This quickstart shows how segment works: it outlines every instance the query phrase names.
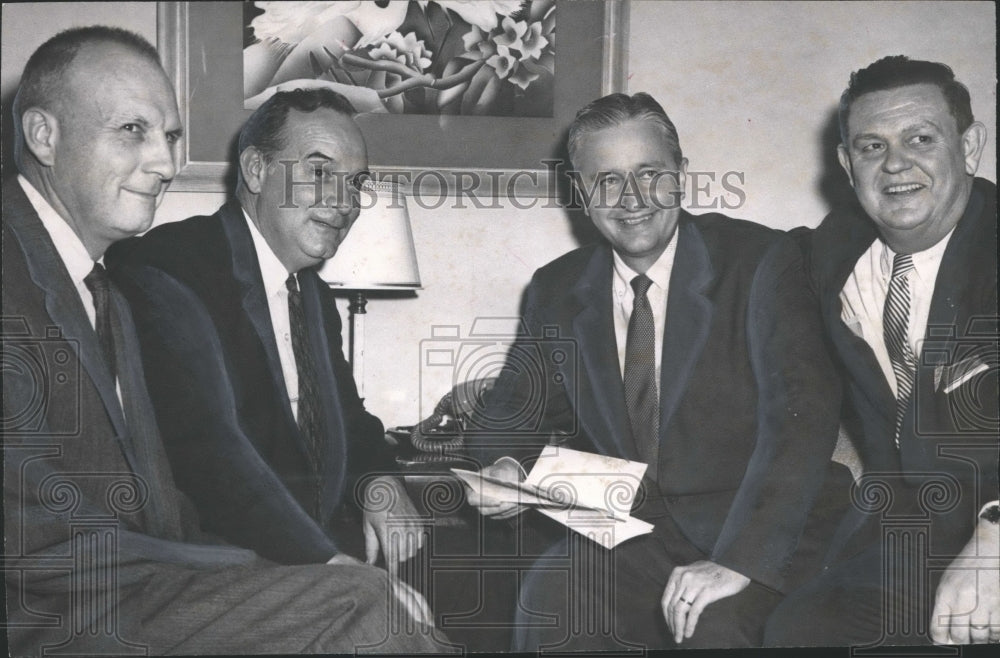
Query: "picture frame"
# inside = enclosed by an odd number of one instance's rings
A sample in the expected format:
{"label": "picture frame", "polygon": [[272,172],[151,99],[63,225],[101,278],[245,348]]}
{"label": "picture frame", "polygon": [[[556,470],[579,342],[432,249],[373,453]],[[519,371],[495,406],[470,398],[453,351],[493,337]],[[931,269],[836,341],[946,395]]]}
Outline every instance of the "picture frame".
{"label": "picture frame", "polygon": [[[590,100],[624,89],[627,53],[628,0],[559,0],[557,7],[558,48],[556,55],[556,88],[553,118],[370,114],[357,117],[368,143],[370,167],[376,179],[396,182],[404,192],[453,196],[474,189],[475,196],[558,197],[556,178],[566,130],[576,111]],[[243,109],[242,53],[243,5],[235,2],[159,2],[157,10],[157,47],[166,70],[173,81],[186,137],[177,148],[178,170],[171,191],[225,192],[232,179],[229,168],[235,154],[234,138],[251,111]]]}

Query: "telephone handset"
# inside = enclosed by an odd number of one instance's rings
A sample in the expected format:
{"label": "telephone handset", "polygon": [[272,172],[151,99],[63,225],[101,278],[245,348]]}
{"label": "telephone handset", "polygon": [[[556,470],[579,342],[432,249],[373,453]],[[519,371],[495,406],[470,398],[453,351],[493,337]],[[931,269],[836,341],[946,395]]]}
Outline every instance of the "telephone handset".
{"label": "telephone handset", "polygon": [[490,377],[461,382],[441,398],[435,407],[431,415],[414,426],[410,438],[414,447],[421,452],[436,453],[448,452],[460,448],[464,445],[463,431],[467,428],[470,415],[483,404],[483,395],[494,386],[496,378]]}

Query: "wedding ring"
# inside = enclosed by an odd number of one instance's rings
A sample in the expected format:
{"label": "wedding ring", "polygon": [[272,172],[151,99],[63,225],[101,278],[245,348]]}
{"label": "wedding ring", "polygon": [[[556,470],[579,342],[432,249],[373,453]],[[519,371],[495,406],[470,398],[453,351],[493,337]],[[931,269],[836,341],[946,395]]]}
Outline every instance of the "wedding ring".
{"label": "wedding ring", "polygon": [[988,627],[988,625],[980,625],[970,624],[970,628],[974,630],[986,630]]}
{"label": "wedding ring", "polygon": [[684,603],[690,606],[691,605],[693,605],[694,604],[690,601],[688,601],[682,597],[680,597],[679,600]]}

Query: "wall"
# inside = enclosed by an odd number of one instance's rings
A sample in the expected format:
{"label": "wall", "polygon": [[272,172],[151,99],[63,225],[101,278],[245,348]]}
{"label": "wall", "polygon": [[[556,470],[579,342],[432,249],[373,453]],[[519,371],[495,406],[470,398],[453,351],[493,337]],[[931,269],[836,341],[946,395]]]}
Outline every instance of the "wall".
{"label": "wall", "polygon": [[10,135],[14,125],[9,110],[23,68],[34,49],[51,36],[65,29],[96,24],[103,24],[119,26],[136,32],[154,44],[156,43],[156,4],[151,2],[71,2],[21,3],[5,2],[2,6],[2,38],[0,42],[0,97],[2,101],[2,166],[5,178],[12,165]]}
{"label": "wall", "polygon": [[974,115],[987,126],[989,137],[978,174],[996,181],[996,37],[995,4],[988,2],[670,2],[633,0],[631,7],[628,91],[647,91],[660,100],[677,127],[691,169],[722,174],[728,171],[745,172],[746,205],[731,213],[781,228],[818,224],[827,211],[830,198],[843,191],[844,177],[836,161],[834,111],[851,72],[887,55],[899,54],[948,64],[971,91]]}
{"label": "wall", "polygon": [[[972,92],[975,113],[988,127],[990,139],[979,173],[996,180],[995,9],[992,3],[930,2],[799,3],[665,2],[634,0],[631,4],[628,91],[648,91],[661,101],[677,125],[692,169],[716,173],[717,181],[728,171],[743,172],[745,202],[729,213],[782,228],[819,223],[832,197],[845,192],[843,175],[835,165],[831,116],[849,73],[883,55],[900,53],[949,63]],[[407,299],[373,299],[368,306],[366,339],[369,352],[365,380],[369,408],[389,425],[409,423],[429,414],[436,400],[453,384],[448,368],[420,368],[421,341],[429,340],[436,325],[459,325],[462,337],[469,334],[475,317],[514,317],[524,287],[534,269],[578,244],[575,219],[556,208],[519,209],[507,201],[498,209],[444,207],[433,210],[411,204],[411,216],[424,289]],[[3,90],[10,89],[30,51],[50,34],[71,23],[105,22],[129,26],[155,39],[155,9],[151,3],[46,4],[45,5],[3,5]],[[157,223],[215,210],[224,195],[171,192],[158,212]],[[481,374],[497,363],[495,358],[465,365]],[[688,202],[708,202],[689,193]],[[500,325],[509,330],[515,324],[508,320]],[[4,114],[9,112],[5,93]]]}
{"label": "wall", "polygon": [[[504,208],[490,209],[456,208],[449,203],[438,209],[428,209],[412,202],[408,203],[423,288],[412,297],[400,299],[373,298],[368,301],[365,338],[367,347],[365,385],[368,408],[390,426],[412,423],[430,414],[437,400],[453,386],[451,370],[442,367],[420,368],[422,342],[431,338],[434,326],[458,324],[462,337],[468,335],[476,318],[509,318],[495,323],[504,331],[514,330],[522,290],[536,268],[577,245],[566,213],[557,208],[542,208],[543,199],[533,211],[517,210],[504,200]],[[158,213],[157,221],[168,221],[199,213],[212,213],[224,200],[223,195],[170,193]],[[465,362],[459,372],[487,374],[491,366],[501,366],[501,356],[487,361]],[[348,314],[345,300],[339,305],[346,329]],[[458,346],[454,339],[446,344]]]}

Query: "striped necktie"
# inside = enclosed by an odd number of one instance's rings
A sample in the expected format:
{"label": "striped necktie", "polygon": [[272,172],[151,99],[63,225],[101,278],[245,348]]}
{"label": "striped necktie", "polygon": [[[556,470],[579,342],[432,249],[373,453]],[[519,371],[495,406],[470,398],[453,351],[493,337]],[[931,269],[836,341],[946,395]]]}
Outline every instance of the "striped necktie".
{"label": "striped necktie", "polygon": [[914,270],[911,254],[895,254],[893,262],[893,266],[884,308],[883,320],[884,340],[891,362],[897,385],[897,400],[894,439],[898,449],[902,422],[911,398],[916,370],[916,358],[908,342],[908,333],[910,309],[910,290],[907,276]]}
{"label": "striped necktie", "polygon": [[298,425],[307,445],[310,464],[317,478],[314,489],[313,512],[314,518],[319,520],[321,487],[318,481],[321,469],[323,427],[314,354],[309,345],[308,331],[302,297],[295,274],[290,274],[286,282],[289,298],[289,316],[291,328],[293,353],[295,358],[298,377],[298,395],[297,418]]}

